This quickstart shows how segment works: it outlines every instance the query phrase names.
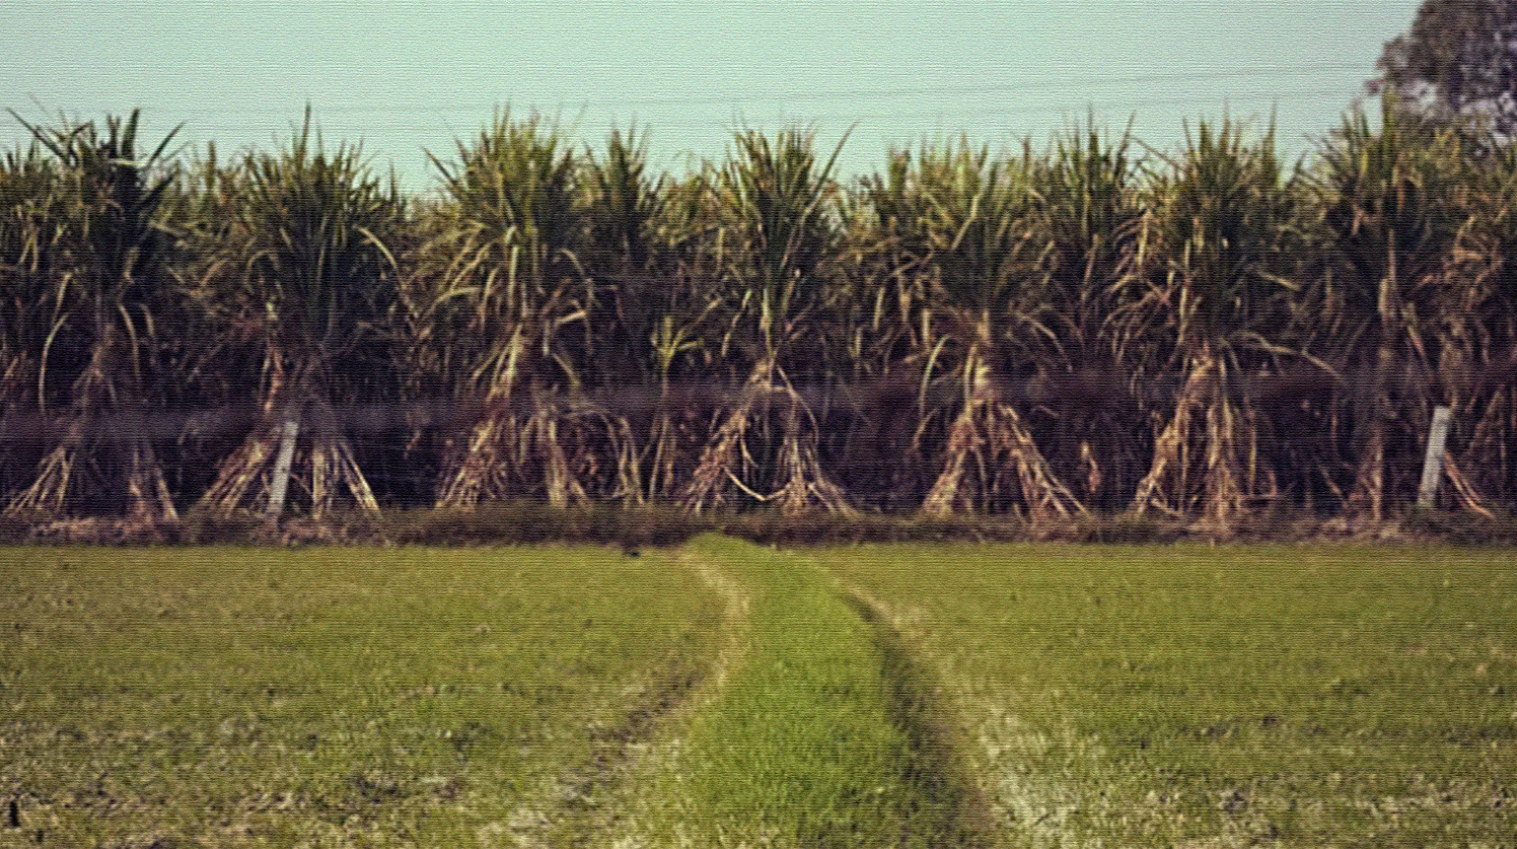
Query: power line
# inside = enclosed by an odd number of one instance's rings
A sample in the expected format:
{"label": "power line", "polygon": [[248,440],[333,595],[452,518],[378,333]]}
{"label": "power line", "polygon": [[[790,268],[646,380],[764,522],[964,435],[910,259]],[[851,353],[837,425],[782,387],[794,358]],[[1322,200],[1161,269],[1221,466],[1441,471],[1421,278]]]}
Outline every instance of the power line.
{"label": "power line", "polygon": [[[809,121],[882,121],[945,117],[962,114],[1009,116],[1028,114],[1069,112],[1090,109],[1100,112],[1161,106],[1211,106],[1221,102],[1248,103],[1308,100],[1329,97],[1347,97],[1353,94],[1341,87],[1325,87],[1293,91],[1256,90],[1243,92],[1228,92],[1204,99],[1192,96],[1117,99],[1073,105],[1044,103],[1016,105],[946,105],[931,109],[863,113],[831,112],[807,116]],[[418,123],[413,120],[343,123],[321,122],[320,127],[329,132],[335,128],[387,133],[432,134],[446,128],[436,124]],[[198,133],[240,133],[291,129],[293,123],[272,121],[267,122],[241,123],[191,124],[190,129]],[[672,118],[650,126],[655,131],[661,128],[683,128],[726,127],[732,116],[690,119]],[[378,113],[411,112],[449,113],[463,111],[461,107],[417,107],[413,108],[373,107],[370,111]],[[356,106],[346,114],[359,114],[364,109]]]}
{"label": "power line", "polygon": [[[1095,87],[1134,85],[1168,85],[1268,77],[1296,77],[1335,73],[1366,72],[1361,64],[1337,62],[1294,66],[1259,66],[1244,68],[1119,75],[1046,75],[1014,82],[886,88],[856,88],[825,91],[798,91],[765,94],[737,93],[675,97],[618,98],[561,98],[563,102],[591,107],[688,106],[841,100],[866,100],[934,96],[996,95],[1035,91],[1083,91]],[[413,112],[471,112],[499,108],[500,102],[475,101],[469,102],[374,106],[359,104],[322,104],[318,111],[324,115],[381,111],[398,113]],[[231,108],[236,113],[281,115],[289,113],[288,107],[243,106]],[[228,111],[228,107],[191,107],[175,110],[182,115],[217,114]],[[455,76],[464,71],[452,68],[445,70],[423,69],[423,75]],[[101,69],[99,76],[111,76],[111,72]]]}

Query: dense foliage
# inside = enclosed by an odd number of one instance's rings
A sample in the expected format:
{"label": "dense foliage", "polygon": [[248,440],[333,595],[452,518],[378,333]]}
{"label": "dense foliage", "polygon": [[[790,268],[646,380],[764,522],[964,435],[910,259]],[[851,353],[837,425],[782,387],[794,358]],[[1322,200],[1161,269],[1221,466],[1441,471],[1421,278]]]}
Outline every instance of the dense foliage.
{"label": "dense foliage", "polygon": [[169,515],[195,505],[216,512],[263,508],[274,495],[285,423],[299,424],[289,499],[314,515],[340,504],[469,506],[498,498],[706,508],[1021,514],[1037,522],[1130,508],[1225,525],[1278,506],[1373,520],[1414,499],[1428,424],[1436,405],[1455,409],[1444,504],[1482,512],[1517,498],[1517,270],[1517,158],[1386,108],[1380,116],[1355,115],[1295,167],[1279,160],[1272,132],[1201,122],[1173,157],[1088,126],[1002,153],[956,141],[895,152],[882,172],[847,185],[805,131],[738,134],[731,157],[682,175],[650,176],[641,131],[613,135],[603,151],[577,150],[551,122],[503,114],[437,166],[440,190],[404,198],[349,145],[325,146],[308,121],[285,150],[191,160],[135,153],[136,118],[35,129],[37,141],[0,161],[0,485],[10,513]]}
{"label": "dense foliage", "polygon": [[1517,130],[1517,4],[1509,0],[1424,0],[1410,30],[1388,43],[1379,62],[1381,75],[1371,86],[1397,96],[1399,108],[1409,115],[1443,125],[1469,125],[1495,133],[1502,141],[1510,141]]}

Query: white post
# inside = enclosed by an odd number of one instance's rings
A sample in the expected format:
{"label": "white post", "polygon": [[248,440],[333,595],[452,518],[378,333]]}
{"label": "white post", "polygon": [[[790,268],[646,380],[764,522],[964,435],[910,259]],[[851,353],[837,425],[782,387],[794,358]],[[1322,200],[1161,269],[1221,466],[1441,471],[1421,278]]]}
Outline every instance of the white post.
{"label": "white post", "polygon": [[276,462],[267,509],[266,519],[272,522],[277,521],[283,510],[299,425],[297,418],[293,414],[284,422],[282,439]]}
{"label": "white post", "polygon": [[1420,485],[1418,507],[1429,508],[1433,506],[1440,479],[1447,434],[1452,414],[1451,408],[1447,406],[1437,406],[1434,412],[1430,428],[1424,464]]}

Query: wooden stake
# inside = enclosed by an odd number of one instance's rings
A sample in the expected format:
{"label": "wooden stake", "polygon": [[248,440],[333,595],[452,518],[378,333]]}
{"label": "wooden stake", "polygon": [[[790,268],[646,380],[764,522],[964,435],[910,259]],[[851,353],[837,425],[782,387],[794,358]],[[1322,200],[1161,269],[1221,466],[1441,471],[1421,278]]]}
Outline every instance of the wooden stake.
{"label": "wooden stake", "polygon": [[299,426],[298,420],[292,415],[284,423],[282,440],[276,462],[266,516],[266,520],[275,523],[282,514]]}
{"label": "wooden stake", "polygon": [[1418,507],[1431,508],[1434,502],[1441,476],[1447,435],[1452,413],[1451,407],[1446,406],[1437,406],[1433,415],[1419,490]]}

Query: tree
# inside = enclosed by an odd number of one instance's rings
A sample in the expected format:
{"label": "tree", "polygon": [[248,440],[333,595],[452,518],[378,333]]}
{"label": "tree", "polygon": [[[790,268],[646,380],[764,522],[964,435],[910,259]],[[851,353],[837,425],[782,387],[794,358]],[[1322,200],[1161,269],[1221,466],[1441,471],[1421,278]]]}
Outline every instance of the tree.
{"label": "tree", "polygon": [[1498,144],[1504,144],[1517,134],[1517,3],[1510,0],[1425,0],[1410,30],[1387,44],[1378,65],[1382,75],[1370,83],[1371,93],[1391,95],[1402,112],[1441,125],[1470,123],[1493,135]]}

